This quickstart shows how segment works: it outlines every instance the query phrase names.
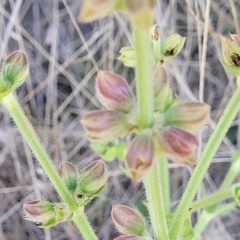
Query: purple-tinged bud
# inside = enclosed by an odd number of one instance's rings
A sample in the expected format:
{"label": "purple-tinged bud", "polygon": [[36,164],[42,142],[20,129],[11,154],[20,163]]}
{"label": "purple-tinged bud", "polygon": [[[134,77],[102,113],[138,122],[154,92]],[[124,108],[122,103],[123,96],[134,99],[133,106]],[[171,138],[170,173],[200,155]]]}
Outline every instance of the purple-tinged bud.
{"label": "purple-tinged bud", "polygon": [[191,133],[195,133],[203,129],[204,125],[205,125],[208,118],[209,117],[210,109],[209,105],[199,102],[189,102],[187,103],[181,103],[171,108],[163,115],[164,121],[164,125],[167,126],[172,126],[186,131]]}
{"label": "purple-tinged bud", "polygon": [[162,112],[165,110],[172,101],[172,96],[171,91],[169,85],[168,76],[164,66],[160,63],[158,63],[154,65],[153,71],[153,75],[154,103],[154,108],[159,111]]}
{"label": "purple-tinged bud", "polygon": [[48,228],[56,225],[60,222],[66,221],[72,218],[72,213],[69,208],[65,203],[55,203],[47,202],[35,201],[31,201],[29,202],[28,202],[23,205],[23,209],[26,215],[25,220],[31,221],[37,223],[41,223],[41,228]]}
{"label": "purple-tinged bud", "polygon": [[232,39],[231,40],[221,36],[222,50],[223,59],[220,60],[223,66],[231,72],[236,76],[240,76],[240,46],[239,48],[238,42],[236,38],[231,36]]}
{"label": "purple-tinged bud", "polygon": [[31,201],[23,204],[23,209],[26,215],[25,220],[32,221],[30,222],[40,223],[43,227],[46,223],[51,222],[55,226],[57,223],[57,221],[54,221],[55,217],[54,216],[54,204],[49,202]]}
{"label": "purple-tinged bud", "polygon": [[83,126],[86,131],[86,136],[90,141],[109,142],[114,140],[125,135],[127,133],[128,127],[123,113],[105,110],[97,110],[89,113],[84,116],[81,120],[81,122]]}
{"label": "purple-tinged bud", "polygon": [[141,236],[147,235],[147,231],[145,225],[145,224],[141,216],[134,210],[133,209],[123,205],[114,205],[112,209],[111,215],[114,223],[116,227],[120,233],[128,235]]}
{"label": "purple-tinged bud", "polygon": [[78,184],[77,188],[75,192],[75,197],[78,202],[84,205],[86,203],[93,197],[97,196],[102,192],[105,187],[107,183],[108,176],[108,172],[105,165],[104,161],[100,159],[100,160],[95,161],[89,165],[84,169],[82,173],[80,173]]}
{"label": "purple-tinged bud", "polygon": [[91,22],[99,19],[106,16],[111,11],[115,8],[114,7],[116,1],[114,0],[85,0],[84,4],[82,6],[79,16],[79,20],[83,22]]}
{"label": "purple-tinged bud", "polygon": [[162,57],[161,61],[166,62],[173,60],[181,50],[182,49],[185,42],[186,38],[181,36],[178,34],[174,34],[169,37],[162,43],[161,50]]}
{"label": "purple-tinged bud", "polygon": [[154,162],[155,156],[154,143],[153,141],[151,132],[145,131],[139,135],[134,138],[130,144],[127,150],[125,163],[126,167],[130,174],[133,181],[138,182],[140,182],[151,168]]}
{"label": "purple-tinged bud", "polygon": [[4,62],[2,66],[1,75],[2,75],[2,79],[8,89],[15,89],[24,83],[29,72],[29,64],[26,55],[20,50],[19,50],[10,54]]}
{"label": "purple-tinged bud", "polygon": [[79,174],[77,169],[72,163],[68,162],[63,162],[60,167],[59,172],[59,174],[63,181],[66,187],[69,191],[69,192],[73,194],[75,191],[77,187],[78,178],[78,174]]}
{"label": "purple-tinged bud", "polygon": [[138,237],[140,236],[134,236],[125,235],[118,237],[113,240],[154,240],[150,237],[144,236]]}
{"label": "purple-tinged bud", "polygon": [[196,150],[198,146],[198,142],[196,138],[196,137],[189,133],[180,129],[171,127],[163,127],[158,133],[158,142],[160,146],[161,150],[163,150],[168,156],[170,158],[180,164],[189,165],[195,164],[195,160],[193,156],[193,155]]}
{"label": "purple-tinged bud", "polygon": [[119,75],[113,73],[101,71],[98,74],[96,81],[96,89],[98,96],[99,101],[108,109],[112,110],[121,111],[125,113],[129,112],[131,109],[133,105],[134,100],[132,91],[129,85],[125,79]]}

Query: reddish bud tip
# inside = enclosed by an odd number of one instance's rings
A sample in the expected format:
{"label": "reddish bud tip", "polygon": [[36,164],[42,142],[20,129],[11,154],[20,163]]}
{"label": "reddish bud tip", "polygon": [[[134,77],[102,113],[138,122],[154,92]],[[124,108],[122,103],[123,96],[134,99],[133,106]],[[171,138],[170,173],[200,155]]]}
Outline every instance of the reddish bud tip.
{"label": "reddish bud tip", "polygon": [[116,74],[108,72],[100,71],[98,74],[96,81],[96,89],[98,96],[99,100],[107,109],[121,111],[125,113],[130,111],[132,107],[133,103],[133,94],[126,80],[122,77]]}
{"label": "reddish bud tip", "polygon": [[150,133],[146,132],[147,133],[142,133],[142,134],[135,137],[130,144],[127,150],[126,159],[125,163],[126,167],[130,173],[133,180],[134,181],[138,182],[142,180],[146,174],[151,168],[154,162],[155,156],[154,143],[152,139],[152,135]]}
{"label": "reddish bud tip", "polygon": [[147,233],[146,232],[145,224],[141,216],[134,210],[133,209],[123,205],[114,205],[112,209],[111,215],[114,223],[119,232],[123,234],[138,236],[142,236]]}

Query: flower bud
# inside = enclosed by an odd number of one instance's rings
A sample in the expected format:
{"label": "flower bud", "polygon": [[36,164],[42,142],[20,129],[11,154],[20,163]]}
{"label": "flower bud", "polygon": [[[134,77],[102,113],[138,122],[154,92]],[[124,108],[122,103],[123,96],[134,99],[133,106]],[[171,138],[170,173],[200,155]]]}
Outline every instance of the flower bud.
{"label": "flower bud", "polygon": [[239,47],[237,38],[235,36],[231,36],[232,38],[232,40],[226,38],[221,36],[222,50],[223,59],[220,60],[223,66],[231,72],[236,76],[240,76],[240,49]]}
{"label": "flower bud", "polygon": [[209,116],[210,109],[209,105],[199,102],[189,102],[187,103],[181,103],[178,105],[171,108],[165,113],[163,117],[164,119],[164,125],[176,127],[191,133],[195,133],[203,129],[204,126]]}
{"label": "flower bud", "polygon": [[186,165],[190,165],[195,164],[195,160],[193,156],[193,154],[196,150],[198,146],[198,142],[196,138],[191,134],[185,131],[181,130],[177,128],[169,127],[163,127],[158,133],[158,142],[160,146],[160,147],[168,156],[170,158],[174,161],[180,164]]}
{"label": "flower bud", "polygon": [[77,186],[78,176],[78,171],[77,169],[72,163],[68,162],[63,162],[61,165],[59,170],[59,174],[63,181],[66,187],[69,191],[69,192],[73,194],[75,191]]}
{"label": "flower bud", "polygon": [[113,240],[154,240],[150,237],[144,236],[145,237],[134,236],[125,235],[118,237]]}
{"label": "flower bud", "polygon": [[114,223],[119,232],[123,234],[138,236],[144,236],[146,233],[146,229],[145,224],[141,216],[134,210],[133,209],[123,205],[114,205],[112,209],[111,215]]}
{"label": "flower bud", "polygon": [[153,69],[153,75],[154,103],[154,108],[159,111],[162,112],[165,110],[170,103],[172,99],[171,92],[169,85],[169,83],[167,73],[164,67],[161,63],[156,63]]}
{"label": "flower bud", "polygon": [[181,36],[178,34],[173,34],[165,40],[162,44],[161,50],[162,58],[161,60],[164,62],[168,62],[174,59],[181,50],[182,49],[185,42],[186,38]]}
{"label": "flower bud", "polygon": [[129,85],[126,80],[122,77],[116,74],[108,72],[100,71],[98,74],[96,81],[96,89],[98,96],[99,101],[108,109],[111,110],[123,111],[122,112],[126,113],[130,111],[133,105],[133,99],[134,101],[132,90],[131,90]]}
{"label": "flower bud", "polygon": [[111,11],[115,8],[114,7],[116,1],[114,0],[85,0],[84,4],[82,6],[79,16],[79,20],[83,22],[91,22],[99,19],[106,16]]}
{"label": "flower bud", "polygon": [[133,48],[131,47],[124,47],[120,50],[120,54],[121,54],[117,59],[122,62],[125,66],[130,67],[135,67],[136,63],[135,62],[135,52]]}
{"label": "flower bud", "polygon": [[26,215],[25,219],[30,221],[38,223],[42,223],[46,222],[51,218],[53,217],[54,213],[54,204],[45,202],[37,201],[31,201],[29,202],[28,202],[23,205],[23,209],[26,214]]}
{"label": "flower bud", "polygon": [[126,157],[125,165],[131,176],[132,180],[136,182],[140,182],[151,168],[154,162],[155,157],[154,144],[151,133],[150,133],[146,131],[144,132],[134,138],[130,144],[127,150]]}
{"label": "flower bud", "polygon": [[152,25],[155,7],[155,1],[153,0],[127,0],[126,3],[126,11],[128,14],[132,22],[139,27],[143,29],[147,29]]}
{"label": "flower bud", "polygon": [[107,142],[112,141],[120,137],[125,135],[127,132],[127,124],[125,121],[124,115],[123,113],[105,110],[97,110],[91,112],[87,114],[82,118],[81,122],[86,131],[86,137],[91,141],[98,141]]}
{"label": "flower bud", "polygon": [[28,202],[23,205],[23,209],[26,215],[25,219],[32,222],[41,223],[41,228],[46,228],[54,226],[61,222],[69,220],[72,216],[72,213],[67,205],[63,203],[55,203],[39,201],[31,201],[29,202]]}
{"label": "flower bud", "polygon": [[106,166],[103,160],[97,160],[92,163],[84,169],[82,173],[80,175],[78,183],[78,186],[75,193],[75,197],[78,202],[81,203],[85,204],[86,203],[94,197],[100,194],[103,189],[105,188],[107,181],[108,177],[108,173],[106,167]]}
{"label": "flower bud", "polygon": [[27,58],[25,54],[20,50],[19,50],[10,54],[4,62],[2,68],[1,75],[2,73],[2,78],[5,84],[8,89],[13,88],[15,89],[21,85],[25,80],[29,72],[29,66]]}

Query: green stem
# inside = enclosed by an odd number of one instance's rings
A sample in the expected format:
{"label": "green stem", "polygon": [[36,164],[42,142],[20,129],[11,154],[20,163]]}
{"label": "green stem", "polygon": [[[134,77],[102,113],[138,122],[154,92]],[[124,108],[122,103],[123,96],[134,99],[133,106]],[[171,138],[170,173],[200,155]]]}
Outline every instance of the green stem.
{"label": "green stem", "polygon": [[195,227],[194,228],[194,236],[193,240],[196,239],[198,239],[201,234],[206,227],[214,217],[214,214],[212,213],[208,213],[207,211],[203,211],[201,214],[200,218],[199,218],[197,223]]}
{"label": "green stem", "polygon": [[137,91],[138,113],[138,126],[142,129],[150,127],[153,121],[153,113],[154,109],[153,92],[152,70],[153,62],[153,56],[151,44],[151,40],[149,32],[146,30],[139,29],[138,27],[133,27],[134,42],[136,61],[136,69],[135,67],[136,74],[136,87]]}
{"label": "green stem", "polygon": [[73,220],[75,223],[75,224],[80,231],[80,232],[84,238],[84,239],[91,240],[96,240],[98,239],[93,230],[85,214],[84,213],[84,209],[79,209],[75,214],[73,218]]}
{"label": "green stem", "polygon": [[206,147],[200,159],[198,164],[195,169],[193,174],[190,179],[179,205],[174,215],[170,231],[170,236],[171,240],[177,239],[177,237],[187,215],[188,209],[189,209],[198,189],[209,166],[216,152],[228,130],[232,122],[237,114],[239,110],[240,104],[240,88],[239,86],[229,102],[214,131],[210,138]]}
{"label": "green stem", "polygon": [[[136,83],[138,106],[138,125],[140,129],[143,129],[151,127],[153,120],[154,105],[153,96],[153,85],[152,76],[153,56],[150,35],[148,30],[140,29],[133,24],[134,45],[135,49],[136,63]],[[160,175],[160,168],[158,160],[155,165],[151,171],[145,179],[144,182],[150,215],[155,239],[158,240],[169,240],[168,233],[167,224],[165,214],[162,189],[162,185]]]}
{"label": "green stem", "polygon": [[205,211],[202,214],[194,229],[194,240],[198,239],[201,234],[208,224],[215,218],[219,216],[223,216],[227,214],[233,210],[237,205],[234,201],[233,203],[229,203],[218,207],[218,209],[214,212],[213,213]]}
{"label": "green stem", "polygon": [[238,160],[232,163],[230,168],[229,168],[228,172],[223,181],[219,189],[219,190],[223,190],[229,187],[234,180],[237,176],[239,174],[240,168],[240,161]]}
{"label": "green stem", "polygon": [[[11,94],[3,98],[2,103],[4,105],[15,122],[20,132],[30,147],[40,164],[51,181],[57,191],[63,200],[68,204],[70,209],[74,212],[78,211],[78,206],[76,202],[64,185],[60,177],[54,167],[48,155],[42,145],[41,145],[36,133],[20,106],[16,98]],[[92,233],[90,238],[86,238],[87,240],[91,240],[98,239],[94,233],[92,229]],[[84,222],[81,224],[88,225],[90,229],[91,227],[88,222]],[[82,215],[77,217],[85,219],[84,212]]]}
{"label": "green stem", "polygon": [[191,207],[191,211],[193,212],[199,210],[197,209],[202,209],[213,204],[219,203],[221,201],[229,198],[234,197],[234,190],[236,187],[240,187],[240,184],[236,184],[231,187],[231,188],[219,191],[213,194],[202,199],[198,200],[194,202],[193,203]]}
{"label": "green stem", "polygon": [[144,182],[145,188],[148,204],[149,214],[150,212],[151,224],[153,229],[154,235],[154,239],[159,240],[169,240],[167,224],[166,220],[163,197],[163,183],[161,182],[160,173],[160,165],[159,161],[162,159],[158,159],[155,166],[154,166],[149,174],[145,177]]}
{"label": "green stem", "polygon": [[164,207],[166,215],[167,214],[169,214],[171,210],[170,209],[170,188],[169,175],[168,162],[166,156],[161,155],[159,163],[160,177],[160,181],[162,186]]}

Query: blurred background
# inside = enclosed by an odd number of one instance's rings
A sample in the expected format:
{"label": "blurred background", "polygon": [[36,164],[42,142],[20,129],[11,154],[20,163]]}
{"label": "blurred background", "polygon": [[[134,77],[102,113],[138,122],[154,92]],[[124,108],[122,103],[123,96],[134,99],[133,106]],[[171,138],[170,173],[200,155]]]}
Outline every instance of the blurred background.
{"label": "blurred background", "polygon": [[[91,110],[103,108],[95,96],[94,82],[98,69],[116,72],[124,76],[134,89],[134,71],[116,60],[119,50],[124,46],[131,46],[133,42],[129,24],[126,18],[120,14],[114,13],[99,21],[89,24],[79,23],[77,19],[82,0],[0,0],[0,60],[3,61],[9,53],[21,48],[27,55],[32,68],[26,83],[16,92],[19,100],[57,168],[62,161],[69,161],[77,165],[79,169],[98,158],[89,146],[80,123],[81,116]],[[235,78],[223,69],[219,61],[221,54],[219,34],[240,33],[240,4],[238,0],[157,0],[157,8],[156,21],[160,26],[161,35],[163,39],[176,32],[187,37],[185,46],[175,61],[166,65],[173,90],[183,101],[196,100],[206,101],[212,109],[208,128],[202,134],[199,155],[204,147],[229,98],[236,87]],[[59,201],[58,197],[43,171],[36,161],[29,148],[20,136],[16,127],[5,110],[1,106],[0,111],[0,240],[77,240],[82,239],[74,225],[70,222],[61,224],[48,230],[39,229],[35,224],[24,220],[22,206],[24,202],[37,199],[52,201]],[[119,235],[112,223],[110,216],[111,206],[115,204],[124,204],[139,209],[147,218],[147,212],[143,202],[145,198],[143,186],[139,184],[132,184],[120,169],[122,163],[117,160],[107,163],[110,174],[109,184],[105,191],[87,207],[87,214],[92,225],[98,234],[100,240],[110,240]],[[219,186],[231,163],[231,157],[240,147],[240,114],[232,125],[213,161],[203,183],[208,193],[214,192]],[[217,218],[209,224],[201,239],[212,240],[240,239],[240,210],[237,208],[226,216]],[[192,171],[170,162],[172,202],[172,207],[176,206],[185,187]],[[193,224],[196,218],[194,214]]]}

